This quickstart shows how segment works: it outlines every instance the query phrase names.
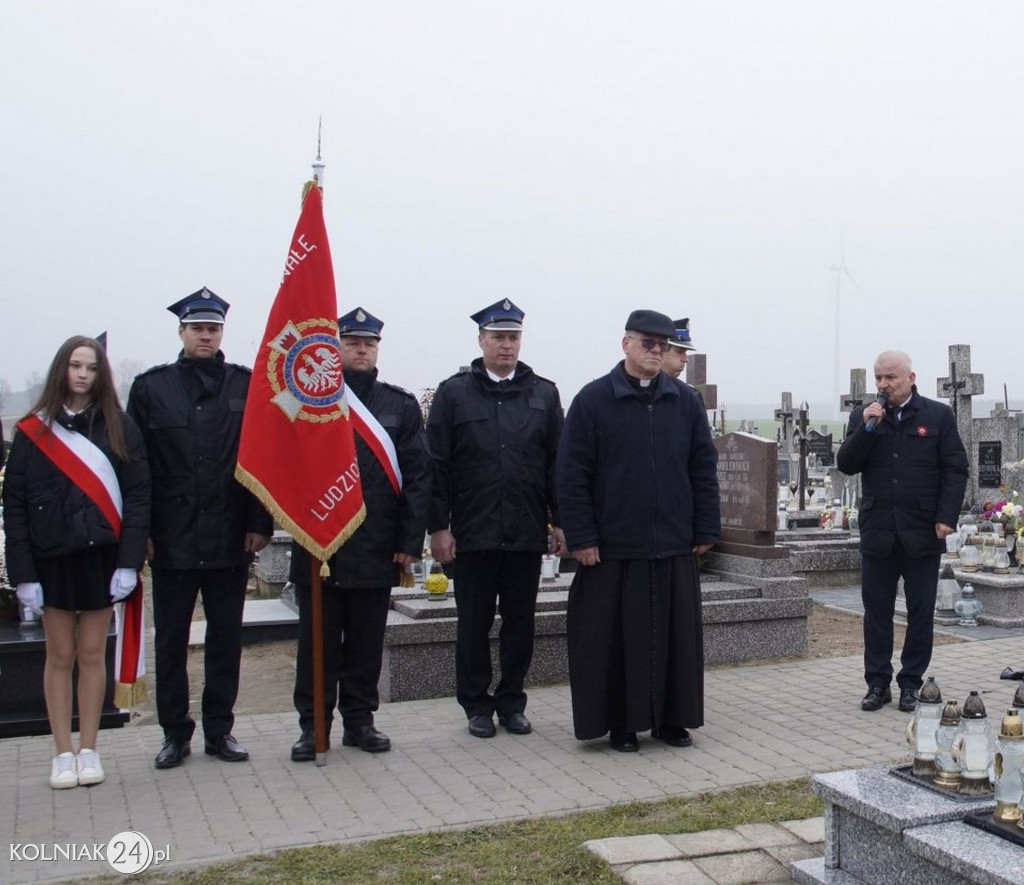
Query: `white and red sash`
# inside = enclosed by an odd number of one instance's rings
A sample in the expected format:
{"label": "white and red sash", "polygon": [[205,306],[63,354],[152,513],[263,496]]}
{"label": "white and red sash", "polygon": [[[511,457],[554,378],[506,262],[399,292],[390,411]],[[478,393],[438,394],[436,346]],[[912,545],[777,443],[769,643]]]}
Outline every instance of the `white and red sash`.
{"label": "white and red sash", "polygon": [[119,539],[121,530],[122,496],[113,466],[103,451],[82,434],[69,430],[54,420],[50,425],[39,414],[32,414],[18,422],[17,426],[61,472],[65,474],[97,507],[113,528],[115,534]]}
{"label": "white and red sash", "polygon": [[353,429],[370,449],[381,465],[396,495],[400,495],[403,485],[403,477],[399,466],[397,452],[392,439],[385,429],[350,387],[346,386],[346,395],[351,411],[351,417]]}
{"label": "white and red sash", "polygon": [[[83,434],[69,430],[57,422],[48,423],[39,414],[32,414],[18,422],[17,426],[58,469],[72,481],[101,512],[113,529],[116,538],[121,538],[123,499],[115,471],[106,454]],[[137,576],[136,590],[127,601],[116,606],[117,638],[115,657],[115,704],[122,708],[135,706],[146,696],[143,609],[143,595],[140,590],[141,576]]]}

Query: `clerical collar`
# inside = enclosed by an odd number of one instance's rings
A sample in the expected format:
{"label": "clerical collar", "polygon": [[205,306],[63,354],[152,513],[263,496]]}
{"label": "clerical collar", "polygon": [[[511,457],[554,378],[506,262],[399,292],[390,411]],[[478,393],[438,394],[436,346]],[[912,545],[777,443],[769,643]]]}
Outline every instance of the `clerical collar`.
{"label": "clerical collar", "polygon": [[485,367],[485,370],[489,378],[496,383],[500,383],[502,381],[511,381],[515,375],[515,369],[508,375],[503,378],[494,373],[490,369]]}

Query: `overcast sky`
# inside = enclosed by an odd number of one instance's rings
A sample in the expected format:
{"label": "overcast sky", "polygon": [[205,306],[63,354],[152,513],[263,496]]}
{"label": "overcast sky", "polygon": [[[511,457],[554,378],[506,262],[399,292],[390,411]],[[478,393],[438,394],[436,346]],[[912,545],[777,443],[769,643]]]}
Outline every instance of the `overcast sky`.
{"label": "overcast sky", "polygon": [[380,376],[420,393],[480,353],[469,314],[507,295],[527,312],[522,359],[558,384],[566,404],[583,383],[614,365],[626,314],[638,306],[689,317],[722,403],[776,402],[784,388],[799,399],[833,401],[837,267],[845,250],[841,313],[841,386],[886,347],[906,348],[914,358],[923,394],[935,396],[935,376],[946,373],[947,344],[971,344],[974,370],[986,373],[986,395],[1023,396],[1024,121],[1024,8],[1017,2],[723,2],[574,0],[345,2],[7,3],[1,64],[3,329],[0,374],[17,391],[70,334],[109,331],[111,360],[155,364],[176,358],[177,323],[164,307],[205,284],[231,303],[223,346],[228,359],[251,365],[281,274],[322,115],[326,221],[334,258],[340,312],[360,304],[385,321]]}

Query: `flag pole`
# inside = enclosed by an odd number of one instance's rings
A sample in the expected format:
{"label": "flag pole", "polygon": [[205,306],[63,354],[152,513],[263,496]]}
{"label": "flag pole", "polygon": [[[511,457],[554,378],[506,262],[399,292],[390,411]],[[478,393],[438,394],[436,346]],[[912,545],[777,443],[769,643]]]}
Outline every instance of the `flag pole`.
{"label": "flag pole", "polygon": [[323,767],[326,763],[326,755],[327,745],[325,715],[323,700],[325,695],[324,682],[323,651],[322,580],[320,572],[322,562],[315,557],[310,557],[311,567],[311,617],[313,678],[314,731],[315,747],[315,759],[317,767]]}

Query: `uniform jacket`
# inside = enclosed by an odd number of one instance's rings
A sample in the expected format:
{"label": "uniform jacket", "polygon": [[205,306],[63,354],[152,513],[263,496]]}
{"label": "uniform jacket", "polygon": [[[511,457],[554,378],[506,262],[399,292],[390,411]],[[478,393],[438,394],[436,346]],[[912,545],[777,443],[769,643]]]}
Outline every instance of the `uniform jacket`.
{"label": "uniform jacket", "polygon": [[[394,443],[403,480],[402,495],[396,495],[378,459],[357,434],[356,450],[366,514],[364,522],[329,561],[330,575],[323,583],[350,588],[374,588],[395,586],[399,577],[398,565],[392,561],[395,553],[406,553],[419,558],[423,552],[430,479],[421,411],[415,397],[401,388],[376,380],[376,369],[370,372],[346,370],[344,374],[345,382],[386,430]],[[311,584],[310,554],[293,542],[289,579],[302,584]]]}
{"label": "uniform jacket", "polygon": [[437,388],[429,413],[427,429],[430,452],[433,459],[432,494],[427,528],[432,532],[451,527],[459,552],[501,551],[544,552],[547,548],[547,524],[561,525],[555,494],[554,470],[563,415],[557,388],[552,382],[536,375],[528,365],[518,361],[513,379],[500,384],[489,379],[481,358],[475,359],[469,371],[451,376]]}
{"label": "uniform jacket", "polygon": [[148,453],[152,482],[151,538],[154,546],[153,567],[172,569],[223,568],[245,564],[253,558],[244,550],[245,533],[273,534],[272,520],[259,502],[234,477],[243,413],[251,370],[225,362],[221,352],[214,359],[194,360],[180,355],[177,362],[152,368],[136,377],[129,394],[128,412],[141,429]]}
{"label": "uniform jacket", "polygon": [[684,383],[661,372],[652,383],[654,400],[648,405],[628,379],[621,361],[610,373],[589,383],[578,393],[569,410],[558,456],[558,493],[567,545],[571,551],[597,546],[602,559],[655,559],[690,554],[694,545],[714,543],[721,535],[716,453],[704,411],[696,394]]}
{"label": "uniform jacket", "polygon": [[904,408],[898,426],[892,413],[887,413],[871,433],[864,428],[863,406],[852,411],[846,436],[837,455],[837,468],[849,475],[862,473],[862,492],[859,513],[862,554],[877,557],[889,555],[897,536],[910,557],[923,557],[944,551],[946,545],[935,536],[935,523],[957,526],[968,477],[967,457],[952,411],[944,404],[922,397],[915,386],[910,400]]}
{"label": "uniform jacket", "polygon": [[110,451],[106,441],[103,414],[90,410],[73,416],[62,413],[58,419],[66,428],[83,434],[107,455],[115,470],[123,499],[121,540],[93,502],[22,433],[15,434],[5,476],[3,498],[8,574],[12,584],[38,582],[35,560],[55,558],[101,545],[117,545],[116,567],[138,569],[144,565],[150,506],[150,479],[142,437],[134,421],[122,413],[125,443],[130,456],[123,461]]}

